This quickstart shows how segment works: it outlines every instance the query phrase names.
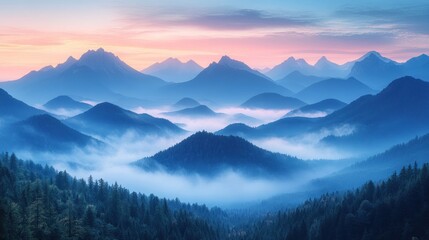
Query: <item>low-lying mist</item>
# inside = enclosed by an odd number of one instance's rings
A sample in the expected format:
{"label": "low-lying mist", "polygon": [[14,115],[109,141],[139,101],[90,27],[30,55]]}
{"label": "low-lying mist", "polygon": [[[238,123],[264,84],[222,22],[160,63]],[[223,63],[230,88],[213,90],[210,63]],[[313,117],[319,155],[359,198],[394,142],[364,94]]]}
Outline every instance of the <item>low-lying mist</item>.
{"label": "low-lying mist", "polygon": [[[151,156],[176,144],[189,136],[194,132],[199,130],[216,131],[221,129],[234,122],[243,122],[251,126],[255,126],[277,120],[286,114],[289,110],[270,110],[235,108],[227,108],[213,109],[219,114],[213,117],[202,117],[168,116],[164,114],[172,109],[166,108],[148,109],[139,108],[132,110],[138,113],[147,113],[156,117],[166,118],[187,130],[185,134],[165,137],[153,136],[142,136],[135,132],[129,131],[120,136],[111,136],[107,137],[93,136],[107,144],[101,149],[95,148],[76,149],[70,153],[65,154],[22,152],[17,153],[22,159],[31,159],[37,162],[52,165],[59,170],[66,170],[73,176],[86,179],[91,175],[96,179],[102,178],[111,184],[115,182],[131,190],[148,194],[152,193],[161,197],[178,198],[185,202],[196,202],[211,206],[215,205],[224,207],[264,200],[275,195],[306,190],[301,188],[309,181],[315,178],[324,176],[338,170],[344,164],[334,164],[308,172],[292,179],[261,178],[253,178],[228,169],[215,177],[203,177],[198,175],[172,174],[160,171],[156,172],[147,172],[129,163]],[[340,127],[321,131],[292,138],[275,138],[247,139],[258,146],[271,151],[287,154],[306,160],[319,159],[343,159],[352,157],[353,153],[343,151],[334,147],[321,144],[320,140],[329,135],[341,136],[353,133],[353,127],[344,125]],[[64,116],[73,116],[72,112],[57,112]],[[252,122],[255,118],[259,122]]]}
{"label": "low-lying mist", "polygon": [[[161,197],[176,198],[186,202],[196,202],[211,206],[215,205],[224,207],[233,206],[244,202],[249,203],[266,199],[279,194],[304,190],[300,188],[311,179],[323,176],[337,170],[330,168],[322,168],[316,171],[312,171],[293,179],[273,179],[253,178],[228,170],[213,178],[203,177],[196,175],[170,174],[165,172],[148,172],[129,164],[144,157],[148,157],[177,143],[188,137],[192,133],[170,137],[164,137],[152,136],[142,137],[131,131],[119,137],[112,137],[101,139],[107,143],[107,148],[101,149],[88,148],[84,149],[77,149],[71,153],[65,154],[39,153],[18,153],[21,158],[28,159],[53,165],[57,170],[67,170],[72,176],[87,179],[90,174],[96,179],[102,178],[110,183],[115,182],[131,190],[148,194],[152,193]],[[319,149],[314,146],[310,147],[303,142],[297,148],[292,141],[273,139],[254,141],[259,146],[272,150],[298,156],[305,156],[309,159],[314,158],[327,158],[327,156],[338,156],[328,150],[317,155]],[[315,155],[310,155],[311,151]]]}
{"label": "low-lying mist", "polygon": [[243,123],[248,125],[254,127],[280,119],[283,116],[291,110],[276,110],[254,109],[235,107],[231,107],[213,108],[212,110],[218,114],[215,116],[175,116],[164,114],[167,112],[173,111],[178,109],[172,109],[166,105],[165,107],[155,108],[143,108],[141,107],[133,109],[133,111],[140,114],[142,113],[146,113],[156,117],[165,118],[178,125],[186,130],[196,132],[194,131],[204,130],[213,132],[221,129],[233,123]]}
{"label": "low-lying mist", "polygon": [[353,133],[356,129],[352,126],[348,124],[329,129],[323,129],[319,131],[288,138],[276,138],[278,137],[267,138],[247,139],[257,146],[273,152],[277,152],[294,156],[304,160],[323,159],[336,160],[352,158],[360,154],[356,152],[342,149],[332,145],[324,144],[321,140],[328,136],[345,136]]}

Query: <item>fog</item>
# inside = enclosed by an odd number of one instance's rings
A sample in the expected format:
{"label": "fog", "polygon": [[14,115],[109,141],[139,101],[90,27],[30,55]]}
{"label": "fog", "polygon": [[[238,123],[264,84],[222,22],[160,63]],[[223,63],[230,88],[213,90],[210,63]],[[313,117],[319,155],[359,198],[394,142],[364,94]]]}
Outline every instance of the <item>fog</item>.
{"label": "fog", "polygon": [[[215,178],[203,177],[196,175],[169,174],[164,172],[147,172],[129,164],[144,157],[150,156],[175,144],[188,137],[191,133],[172,137],[141,137],[130,131],[120,137],[112,137],[103,139],[109,146],[105,149],[77,149],[71,153],[65,154],[39,153],[40,154],[21,152],[17,155],[24,159],[32,159],[38,162],[47,163],[59,170],[65,170],[73,176],[86,179],[91,175],[96,179],[102,178],[111,184],[115,182],[133,191],[149,194],[153,193],[158,196],[172,199],[176,197],[185,202],[195,202],[212,206],[216,205],[223,207],[234,206],[244,202],[248,203],[260,201],[279,194],[297,191],[302,191],[303,184],[316,177],[323,176],[333,171],[332,169],[322,169],[304,174],[294,179],[274,179],[252,178],[245,176],[227,169]],[[285,140],[271,139],[258,142],[259,145],[274,149],[276,144],[279,152],[295,151],[292,153],[299,153],[300,149],[284,148]],[[309,152],[304,143],[301,147],[302,152]]]}
{"label": "fog", "polygon": [[334,146],[321,143],[322,139],[328,136],[345,136],[351,134],[355,131],[355,127],[347,124],[329,129],[323,129],[319,131],[289,138],[269,138],[249,139],[253,144],[270,151],[286,154],[297,157],[304,160],[321,159],[337,160],[351,158],[356,156],[356,152],[347,151]]}
{"label": "fog", "polygon": [[290,117],[298,117],[315,118],[324,117],[328,115],[330,113],[322,111],[308,112],[304,112],[298,111],[291,114],[287,116]]}
{"label": "fog", "polygon": [[[133,191],[155,195],[172,199],[176,197],[185,202],[195,202],[212,206],[216,205],[224,207],[235,206],[244,202],[249,203],[266,199],[279,194],[303,191],[303,185],[314,178],[324,176],[338,170],[334,165],[304,173],[293,179],[276,179],[252,178],[228,169],[214,178],[204,177],[197,175],[170,174],[165,172],[147,172],[130,164],[135,161],[153,155],[159,151],[164,150],[178,143],[196,131],[202,130],[217,131],[232,123],[237,122],[237,114],[243,114],[250,117],[244,123],[253,126],[277,120],[286,114],[289,110],[268,110],[237,108],[225,108],[213,109],[219,114],[214,117],[179,117],[165,116],[165,112],[172,111],[168,107],[152,109],[138,108],[132,110],[138,113],[147,113],[153,116],[167,118],[187,130],[186,134],[165,137],[153,136],[142,137],[131,130],[120,136],[113,136],[107,137],[93,136],[106,143],[106,147],[102,149],[92,148],[78,149],[66,154],[18,152],[19,157],[25,159],[31,159],[37,162],[50,164],[59,170],[65,170],[73,176],[86,179],[91,175],[96,179],[102,178],[111,184],[115,182]],[[305,159],[342,159],[352,157],[352,153],[342,151],[333,147],[321,144],[320,140],[329,135],[340,136],[350,134],[355,130],[352,126],[345,125],[335,128],[329,129],[288,139],[282,138],[248,139],[254,144],[265,149],[290,155]],[[72,112],[57,112],[62,115],[71,116]],[[257,119],[258,123],[252,122],[252,118]]]}
{"label": "fog", "polygon": [[139,107],[131,110],[139,114],[146,113],[153,116],[167,119],[188,131],[199,131],[204,130],[213,132],[224,128],[233,123],[242,123],[254,127],[277,120],[278,120],[291,110],[275,110],[251,109],[236,107],[213,108],[212,110],[218,113],[217,116],[207,117],[185,116],[173,116],[165,114],[165,113],[177,110],[166,106],[165,107],[153,108],[147,108]]}
{"label": "fog", "polygon": [[53,110],[54,109],[46,109],[46,108],[42,106],[38,108],[42,110],[43,110],[52,114],[56,115],[56,117],[60,119],[64,119],[75,116],[83,112],[82,110],[76,109],[67,109],[61,108]]}

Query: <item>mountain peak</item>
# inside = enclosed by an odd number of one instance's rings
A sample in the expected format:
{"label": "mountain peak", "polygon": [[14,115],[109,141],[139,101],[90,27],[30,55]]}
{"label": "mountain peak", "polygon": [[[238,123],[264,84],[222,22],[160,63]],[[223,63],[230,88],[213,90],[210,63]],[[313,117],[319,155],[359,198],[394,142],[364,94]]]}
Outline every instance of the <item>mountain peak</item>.
{"label": "mountain peak", "polygon": [[236,60],[234,60],[228,56],[227,55],[223,55],[225,56],[222,56],[220,60],[219,59],[218,64],[227,65],[232,62],[236,62]]}
{"label": "mountain peak", "polygon": [[205,176],[213,176],[230,169],[235,171],[239,171],[244,174],[254,176],[265,176],[282,175],[291,173],[290,169],[299,170],[306,169],[306,164],[299,160],[285,155],[275,154],[260,148],[240,137],[232,136],[223,136],[201,131],[190,136],[181,142],[142,161],[136,162],[140,167],[156,170],[156,166],[160,165],[170,172],[183,171],[190,173],[196,173]]}
{"label": "mountain peak", "polygon": [[192,60],[188,60],[186,63],[186,64],[197,65],[198,65],[195,61],[191,59]]}
{"label": "mountain peak", "polygon": [[175,64],[178,63],[176,64],[180,64],[182,63],[179,59],[171,57],[168,58],[161,63]]}
{"label": "mountain peak", "polygon": [[[390,83],[380,94],[384,92],[390,92],[395,91],[408,92],[412,93],[418,91],[419,91],[419,89],[429,88],[429,83],[412,77],[410,76],[406,76],[395,80]],[[414,91],[410,89],[414,89],[416,91]]]}
{"label": "mountain peak", "polygon": [[66,69],[78,61],[78,60],[71,56],[69,56],[65,62],[58,64],[55,68],[55,69],[60,70],[64,70]]}
{"label": "mountain peak", "polygon": [[256,72],[249,67],[249,66],[242,62],[231,58],[228,56],[225,55],[219,60],[218,65],[220,65],[225,66],[241,70],[245,70],[251,72]]}
{"label": "mountain peak", "polygon": [[105,57],[107,56],[112,57],[116,57],[113,53],[105,51],[103,48],[100,48],[96,50],[89,50],[81,56],[80,60],[90,57],[98,56],[99,57]]}
{"label": "mountain peak", "polygon": [[104,111],[102,112],[117,111],[122,111],[123,109],[118,106],[108,102],[102,102],[93,107],[91,110]]}
{"label": "mountain peak", "polygon": [[79,65],[88,67],[94,70],[99,70],[108,73],[118,71],[124,71],[134,72],[134,69],[133,69],[121,60],[117,56],[110,52],[105,51],[103,48],[100,48],[96,50],[90,50],[83,54],[80,59],[75,63]]}
{"label": "mountain peak", "polygon": [[328,57],[323,56],[316,62],[315,66],[319,66],[328,64],[332,64],[333,63],[326,58]]}
{"label": "mountain peak", "polygon": [[297,60],[292,56],[288,58],[285,62],[294,62]]}
{"label": "mountain peak", "polygon": [[392,62],[393,62],[392,60],[385,57],[381,55],[382,54],[376,51],[370,51],[367,53],[359,59],[357,60],[359,61],[368,60],[372,60],[372,61],[376,60],[380,60],[387,63]]}

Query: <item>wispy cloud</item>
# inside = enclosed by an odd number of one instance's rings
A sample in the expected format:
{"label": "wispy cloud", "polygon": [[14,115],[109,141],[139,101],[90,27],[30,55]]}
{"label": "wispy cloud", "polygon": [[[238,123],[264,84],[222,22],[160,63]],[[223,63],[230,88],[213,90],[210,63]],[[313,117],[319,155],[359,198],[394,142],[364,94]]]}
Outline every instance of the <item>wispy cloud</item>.
{"label": "wispy cloud", "polygon": [[347,20],[360,24],[365,23],[368,25],[377,26],[387,29],[394,30],[398,30],[402,32],[410,32],[418,34],[429,34],[429,4],[422,4],[424,5],[400,6],[383,8],[379,7],[378,8],[358,7],[349,7],[336,11],[335,16]]}
{"label": "wispy cloud", "polygon": [[279,16],[263,11],[251,9],[239,9],[239,10],[217,13],[202,14],[193,16],[189,16],[183,20],[176,23],[181,24],[195,26],[212,29],[225,30],[240,30],[264,28],[283,28],[307,26],[313,26],[317,25],[318,20],[313,17],[305,16]]}
{"label": "wispy cloud", "polygon": [[148,12],[141,6],[134,8],[125,7],[122,12],[123,16],[123,21],[133,25],[138,24],[148,26],[181,26],[196,27],[205,29],[220,30],[239,30],[262,29],[285,28],[297,27],[314,26],[320,26],[321,20],[313,16],[297,13],[284,12],[278,13],[273,13],[268,11],[253,9],[206,9],[198,11],[180,10],[182,11],[170,11],[163,9],[159,9]]}

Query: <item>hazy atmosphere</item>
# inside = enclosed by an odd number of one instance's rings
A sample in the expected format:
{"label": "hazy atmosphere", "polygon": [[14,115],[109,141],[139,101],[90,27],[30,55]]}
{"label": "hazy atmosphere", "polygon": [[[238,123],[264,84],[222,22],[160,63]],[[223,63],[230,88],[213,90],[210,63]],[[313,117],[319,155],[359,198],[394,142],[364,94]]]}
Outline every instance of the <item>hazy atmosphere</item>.
{"label": "hazy atmosphere", "polygon": [[261,2],[238,1],[82,1],[0,1],[0,239],[231,239],[285,240],[429,239],[429,161],[429,4],[424,0],[402,1],[285,1],[269,0]]}

